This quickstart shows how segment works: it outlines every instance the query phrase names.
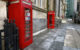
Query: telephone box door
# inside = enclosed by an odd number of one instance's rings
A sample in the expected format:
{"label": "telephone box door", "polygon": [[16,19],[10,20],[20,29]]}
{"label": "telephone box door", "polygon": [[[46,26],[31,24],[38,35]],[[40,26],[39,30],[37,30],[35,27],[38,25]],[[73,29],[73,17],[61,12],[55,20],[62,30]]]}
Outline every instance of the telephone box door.
{"label": "telephone box door", "polygon": [[24,37],[23,47],[25,47],[31,44],[33,40],[33,39],[32,35],[33,37],[32,32],[32,8],[29,8],[25,7],[24,10],[24,17],[25,15],[24,20],[25,24],[24,25],[24,30],[25,34],[22,36],[24,36],[23,39]]}
{"label": "telephone box door", "polygon": [[[31,43],[32,45],[33,37],[33,33],[32,35],[33,31],[32,28],[33,30],[32,26],[33,28],[32,23],[32,6],[24,4],[23,5],[22,13],[23,17],[21,17],[23,20],[23,27],[24,27],[22,31],[23,32],[24,32],[24,34],[22,33],[20,34],[20,38],[24,41],[20,41],[20,44],[23,44],[19,46],[21,47],[19,48],[24,48],[30,45]],[[23,35],[23,36],[22,37],[22,35]]]}

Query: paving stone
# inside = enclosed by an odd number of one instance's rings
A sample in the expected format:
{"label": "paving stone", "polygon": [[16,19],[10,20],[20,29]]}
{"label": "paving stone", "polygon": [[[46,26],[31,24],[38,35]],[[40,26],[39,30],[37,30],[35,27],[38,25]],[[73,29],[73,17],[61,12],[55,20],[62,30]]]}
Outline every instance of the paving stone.
{"label": "paving stone", "polygon": [[59,35],[55,34],[51,36],[56,37]]}
{"label": "paving stone", "polygon": [[77,48],[65,47],[63,47],[63,50],[79,50]]}
{"label": "paving stone", "polygon": [[70,47],[63,47],[63,50],[70,50]]}
{"label": "paving stone", "polygon": [[59,42],[55,41],[51,46],[52,47],[48,50],[63,50],[64,43],[63,42]]}
{"label": "paving stone", "polygon": [[80,50],[79,48],[78,50]]}
{"label": "paving stone", "polygon": [[76,48],[70,48],[70,50],[79,50]]}
{"label": "paving stone", "polygon": [[59,36],[54,40],[60,42],[64,42],[64,37],[62,37],[64,36],[60,37]]}
{"label": "paving stone", "polygon": [[48,50],[54,41],[53,38],[49,37],[51,38],[46,39],[45,41],[41,43],[42,44],[38,46],[41,48],[45,48],[43,49]]}
{"label": "paving stone", "polygon": [[39,47],[34,50],[47,50],[44,48],[39,48]]}

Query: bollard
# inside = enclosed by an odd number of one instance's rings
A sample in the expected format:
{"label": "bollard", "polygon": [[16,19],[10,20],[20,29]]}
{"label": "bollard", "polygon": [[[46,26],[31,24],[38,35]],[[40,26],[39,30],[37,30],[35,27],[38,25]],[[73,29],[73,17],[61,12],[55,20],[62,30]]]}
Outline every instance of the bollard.
{"label": "bollard", "polygon": [[9,24],[7,20],[6,19],[4,27],[5,39],[5,50],[19,50],[19,46],[18,41],[19,40],[18,37],[18,28],[17,28],[15,23],[13,21],[10,23]]}
{"label": "bollard", "polygon": [[0,50],[2,50],[2,45],[1,40],[2,42],[1,37],[1,30],[0,32]]}
{"label": "bollard", "polygon": [[5,37],[4,35],[5,45],[5,50],[10,50],[10,44],[9,35],[11,31],[9,25],[8,21],[6,20],[5,19],[4,31]]}

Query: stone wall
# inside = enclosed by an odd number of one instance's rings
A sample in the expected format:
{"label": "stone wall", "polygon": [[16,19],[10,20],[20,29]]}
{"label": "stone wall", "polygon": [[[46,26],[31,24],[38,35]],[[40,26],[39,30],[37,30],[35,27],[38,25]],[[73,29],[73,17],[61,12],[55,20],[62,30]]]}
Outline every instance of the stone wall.
{"label": "stone wall", "polygon": [[47,28],[47,13],[40,12],[35,10],[33,10],[33,31],[34,33],[43,29]]}
{"label": "stone wall", "polygon": [[47,10],[47,0],[31,0],[34,6],[36,6],[43,9]]}
{"label": "stone wall", "polygon": [[7,12],[6,7],[6,2],[2,1],[0,1],[0,30],[2,30],[3,29],[4,21],[7,17],[7,13],[5,12]]}

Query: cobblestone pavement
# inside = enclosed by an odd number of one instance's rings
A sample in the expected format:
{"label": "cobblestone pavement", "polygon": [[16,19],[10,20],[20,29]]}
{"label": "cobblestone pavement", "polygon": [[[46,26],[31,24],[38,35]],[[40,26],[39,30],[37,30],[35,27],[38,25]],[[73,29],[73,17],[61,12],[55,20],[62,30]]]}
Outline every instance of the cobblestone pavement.
{"label": "cobblestone pavement", "polygon": [[79,32],[80,28],[80,25],[76,24],[68,23],[69,22],[62,24],[60,24],[62,25],[58,27],[60,28],[51,29],[53,30],[48,30],[47,33],[43,33],[39,35],[34,37],[34,40],[32,44],[23,50],[80,50],[80,30]]}

